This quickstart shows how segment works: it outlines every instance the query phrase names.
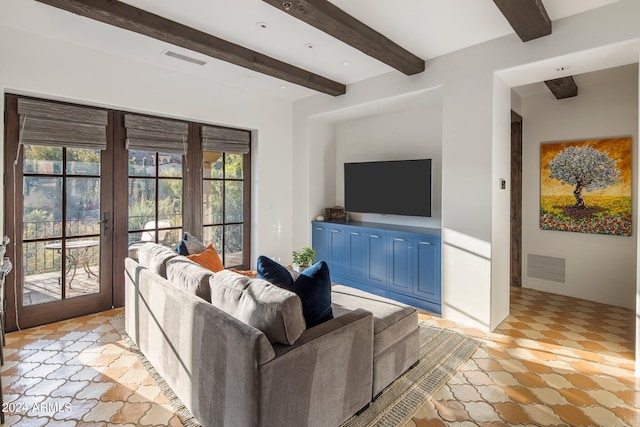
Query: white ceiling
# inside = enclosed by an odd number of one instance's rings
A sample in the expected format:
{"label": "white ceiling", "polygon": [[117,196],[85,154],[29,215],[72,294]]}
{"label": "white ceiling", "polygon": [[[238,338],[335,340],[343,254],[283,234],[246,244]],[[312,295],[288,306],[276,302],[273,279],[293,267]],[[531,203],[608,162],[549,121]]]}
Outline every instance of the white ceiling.
{"label": "white ceiling", "polygon": [[[397,71],[260,0],[121,0],[126,3],[192,27],[348,85],[380,74]],[[142,61],[190,75],[194,75],[290,100],[294,100],[313,95],[315,91],[270,77],[153,39],[72,14],[31,0],[1,0],[0,5],[0,24],[55,38],[120,56]],[[492,0],[331,0],[334,4],[421,58],[427,60],[426,73],[429,59],[509,34],[513,31]],[[620,0],[542,0],[552,21],[609,4]],[[162,55],[167,49],[207,62],[203,67]],[[268,23],[266,30],[257,25],[260,22]],[[313,43],[313,48],[305,47]]]}

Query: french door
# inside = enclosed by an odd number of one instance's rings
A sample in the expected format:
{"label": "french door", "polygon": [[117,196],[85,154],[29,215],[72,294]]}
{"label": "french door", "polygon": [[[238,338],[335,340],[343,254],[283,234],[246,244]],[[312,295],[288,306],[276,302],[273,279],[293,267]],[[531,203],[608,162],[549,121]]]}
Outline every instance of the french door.
{"label": "french door", "polygon": [[[101,147],[62,142],[53,140],[48,144],[49,133],[41,137],[36,136],[40,122],[19,110],[19,97],[6,95],[7,122],[5,170],[6,174],[5,229],[11,240],[11,255],[15,268],[7,286],[7,329],[24,328],[109,309],[113,304],[112,250],[113,174],[113,153],[106,143]],[[70,139],[80,138],[77,133],[92,132],[91,127],[86,126],[70,135]],[[110,124],[100,131],[105,137],[111,133]],[[46,124],[56,132],[56,122]],[[28,133],[30,129],[35,129],[36,135]],[[88,135],[89,141],[96,136]],[[67,126],[63,119],[61,127]],[[50,119],[46,116],[41,123]]]}

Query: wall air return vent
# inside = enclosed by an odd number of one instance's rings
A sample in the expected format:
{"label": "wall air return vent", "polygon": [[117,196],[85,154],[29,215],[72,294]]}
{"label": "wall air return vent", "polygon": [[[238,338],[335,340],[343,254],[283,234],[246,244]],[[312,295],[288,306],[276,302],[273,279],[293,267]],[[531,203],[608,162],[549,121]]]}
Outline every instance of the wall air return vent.
{"label": "wall air return vent", "polygon": [[539,255],[531,254],[527,254],[527,277],[548,281],[559,283],[565,283],[565,271],[566,259],[562,258]]}
{"label": "wall air return vent", "polygon": [[172,51],[167,50],[162,53],[166,56],[167,56],[184,61],[198,65],[202,66],[206,64],[206,62],[204,61],[189,57]]}

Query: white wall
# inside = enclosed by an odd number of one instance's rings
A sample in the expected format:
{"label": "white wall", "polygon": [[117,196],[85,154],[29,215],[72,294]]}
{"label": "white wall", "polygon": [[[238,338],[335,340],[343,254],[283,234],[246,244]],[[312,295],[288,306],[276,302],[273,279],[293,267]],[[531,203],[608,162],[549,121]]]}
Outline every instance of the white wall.
{"label": "white wall", "polygon": [[[336,204],[344,207],[344,163],[389,160],[422,159],[432,159],[432,216],[428,218],[411,217],[394,215],[365,214],[351,213],[353,220],[437,228],[441,228],[441,168],[442,136],[442,108],[438,106],[430,108],[422,108],[371,115],[363,117],[339,122],[336,126],[337,131],[336,136],[337,145],[336,160]],[[411,188],[399,189],[410,196]]]}
{"label": "white wall", "polygon": [[[263,254],[280,257],[290,262],[292,233],[292,166],[293,162],[292,135],[292,102],[258,95],[249,91],[222,85],[211,79],[201,79],[131,60],[0,25],[0,91],[107,107],[216,124],[254,129],[252,186],[253,198],[252,251],[254,264],[258,255]],[[0,123],[0,130],[4,136],[4,123]],[[0,201],[6,206],[2,192]],[[0,212],[0,224],[4,220]]]}
{"label": "white wall", "polygon": [[[317,125],[319,119],[343,111],[439,88],[442,92],[442,188],[443,268],[442,273],[443,317],[487,330],[495,328],[508,312],[509,290],[509,264],[507,260],[509,235],[508,196],[498,189],[499,179],[509,171],[508,147],[510,142],[509,113],[511,98],[509,87],[559,77],[556,68],[571,59],[572,72],[579,73],[638,61],[640,1],[622,0],[611,5],[555,22],[552,35],[525,43],[515,35],[504,37],[447,55],[427,60],[426,71],[410,78],[395,71],[349,86],[347,94],[336,98],[319,95],[294,102],[294,133],[299,152],[312,150],[321,143],[310,130]],[[309,221],[321,207],[334,202],[333,198],[311,202],[307,211],[295,212],[306,218],[295,223],[294,240],[298,244],[310,241]],[[319,168],[327,171],[326,175],[301,178],[312,195],[323,194],[326,188],[335,186],[335,162]],[[306,159],[294,166],[294,175],[302,177],[308,174],[309,165]]]}
{"label": "white wall", "polygon": [[[611,81],[589,86],[580,85],[580,79],[575,77],[580,91],[577,97],[557,101],[549,91],[521,98],[523,121],[523,225],[522,246],[524,262],[523,286],[526,287],[629,308],[635,308],[636,268],[636,238],[630,237],[540,230],[539,223],[540,183],[540,143],[547,142],[579,140],[623,136],[633,136],[632,152],[637,152],[638,124],[638,81],[637,64],[616,69]],[[566,283],[562,284],[526,277],[526,258],[528,253],[566,258]],[[637,163],[635,157],[631,167],[634,175],[632,194],[637,195]],[[633,209],[634,231],[638,231],[637,212]]]}

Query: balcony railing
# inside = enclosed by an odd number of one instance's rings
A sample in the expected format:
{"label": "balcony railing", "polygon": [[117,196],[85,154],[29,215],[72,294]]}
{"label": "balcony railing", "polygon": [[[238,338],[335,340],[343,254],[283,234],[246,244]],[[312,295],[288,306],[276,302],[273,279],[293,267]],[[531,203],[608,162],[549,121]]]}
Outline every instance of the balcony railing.
{"label": "balcony railing", "polygon": [[[64,224],[60,221],[33,221],[24,223],[23,259],[25,276],[46,273],[59,272],[62,268],[62,257],[60,251],[45,249],[46,245],[60,241]],[[90,217],[82,220],[67,220],[65,224],[67,240],[72,239],[76,236],[100,236],[100,225],[97,213]],[[160,231],[158,236],[166,236],[166,241],[160,243],[174,246],[181,237],[181,229]],[[129,233],[129,244],[140,241],[144,234],[155,236],[154,231],[138,231]],[[96,256],[100,248],[96,247],[88,248],[86,256],[91,260],[91,267],[97,266],[100,257]],[[144,224],[150,221],[148,216],[129,217],[130,224]],[[176,216],[171,219],[176,223],[181,223],[181,216]]]}

